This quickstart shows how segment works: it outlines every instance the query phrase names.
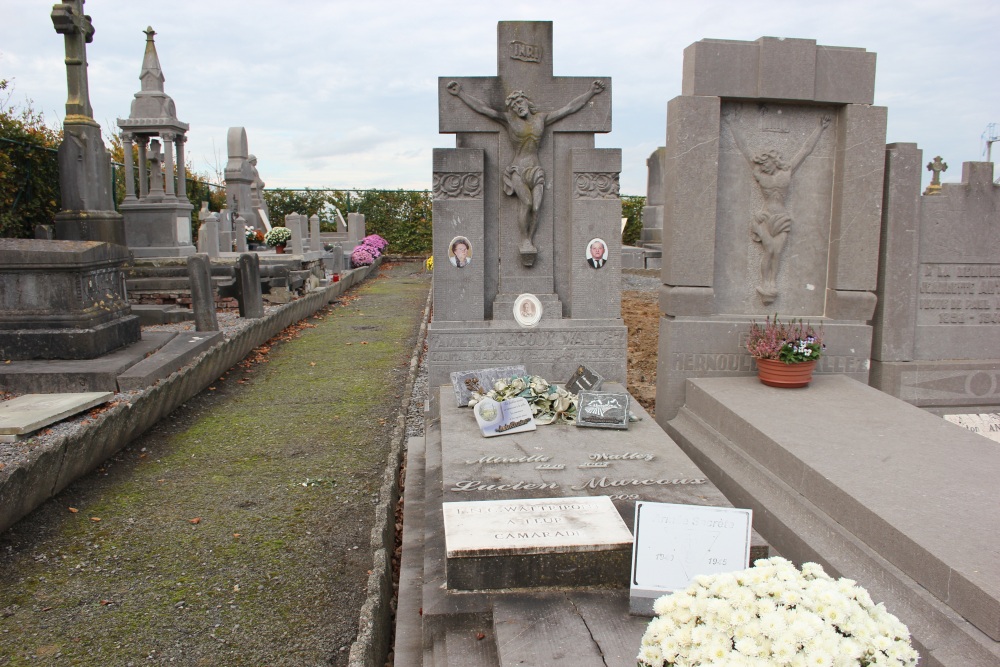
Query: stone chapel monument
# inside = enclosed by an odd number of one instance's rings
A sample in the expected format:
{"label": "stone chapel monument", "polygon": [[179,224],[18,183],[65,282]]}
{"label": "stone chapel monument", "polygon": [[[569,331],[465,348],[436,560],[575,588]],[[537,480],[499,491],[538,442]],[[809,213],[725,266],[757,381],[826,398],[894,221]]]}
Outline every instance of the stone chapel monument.
{"label": "stone chapel monument", "polygon": [[[120,207],[125,218],[126,240],[135,257],[187,256],[195,252],[191,230],[191,212],[193,207],[187,199],[184,147],[188,125],[177,119],[174,101],[164,91],[164,78],[155,47],[153,29],[146,28],[146,45],[140,76],[141,90],[135,94],[128,119],[118,119],[124,150],[126,196]],[[134,142],[138,142],[138,197],[135,189],[135,170],[132,148]]]}
{"label": "stone chapel monument", "polygon": [[[625,382],[627,333],[620,314],[620,283],[621,265],[619,176],[621,165],[620,149],[594,149],[594,133],[611,130],[611,80],[605,77],[553,77],[552,22],[500,22],[498,26],[498,75],[493,77],[442,77],[439,81],[439,131],[457,134],[455,149],[435,149],[433,171],[435,280],[434,289],[435,314],[429,330],[431,385],[447,384],[450,372],[519,363],[553,381],[564,381],[581,362],[611,380]],[[523,316],[515,318],[515,303]]]}

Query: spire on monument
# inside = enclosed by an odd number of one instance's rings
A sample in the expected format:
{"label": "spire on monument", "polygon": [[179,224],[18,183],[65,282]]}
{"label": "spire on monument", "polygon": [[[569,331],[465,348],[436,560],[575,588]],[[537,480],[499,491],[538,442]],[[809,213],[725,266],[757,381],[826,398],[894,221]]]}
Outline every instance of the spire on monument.
{"label": "spire on monument", "polygon": [[147,36],[144,57],[140,74],[141,88],[144,91],[155,91],[164,92],[163,84],[165,80],[161,69],[156,50],[154,40],[155,32],[150,25],[144,32]]}

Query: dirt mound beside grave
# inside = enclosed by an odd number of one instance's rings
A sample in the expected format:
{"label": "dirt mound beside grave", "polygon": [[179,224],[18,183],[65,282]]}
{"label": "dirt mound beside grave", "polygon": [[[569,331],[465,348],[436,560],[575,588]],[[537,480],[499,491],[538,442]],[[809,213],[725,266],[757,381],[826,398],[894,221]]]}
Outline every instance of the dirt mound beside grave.
{"label": "dirt mound beside grave", "polygon": [[622,315],[628,329],[627,380],[627,389],[652,416],[654,412],[656,385],[659,320],[658,294],[654,292],[636,291],[622,291]]}

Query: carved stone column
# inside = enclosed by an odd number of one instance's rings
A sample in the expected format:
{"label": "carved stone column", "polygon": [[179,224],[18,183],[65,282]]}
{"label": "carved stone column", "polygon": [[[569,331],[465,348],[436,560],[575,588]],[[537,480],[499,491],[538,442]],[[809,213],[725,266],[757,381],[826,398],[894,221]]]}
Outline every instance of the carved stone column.
{"label": "carved stone column", "polygon": [[139,199],[145,199],[148,195],[149,178],[147,166],[147,154],[146,149],[149,137],[142,135],[138,135],[138,154],[139,176]]}
{"label": "carved stone column", "polygon": [[168,133],[164,133],[161,135],[164,146],[163,150],[164,158],[164,179],[166,190],[166,198],[172,199],[176,198],[175,183],[173,145],[175,135]]}
{"label": "carved stone column", "polygon": [[186,181],[186,172],[184,158],[184,145],[187,137],[183,134],[178,134],[175,140],[176,144],[177,166],[177,184],[176,189],[178,198],[182,200],[187,200]]}
{"label": "carved stone column", "polygon": [[127,132],[123,132],[121,136],[123,145],[123,158],[125,169],[125,177],[126,181],[125,186],[126,194],[125,199],[130,201],[136,199],[135,188],[133,145],[133,137],[131,133]]}

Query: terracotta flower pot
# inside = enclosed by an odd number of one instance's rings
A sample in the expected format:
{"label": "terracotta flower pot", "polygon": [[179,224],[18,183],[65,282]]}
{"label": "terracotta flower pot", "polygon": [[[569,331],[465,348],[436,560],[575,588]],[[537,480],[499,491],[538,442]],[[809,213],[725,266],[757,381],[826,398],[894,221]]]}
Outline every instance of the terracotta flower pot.
{"label": "terracotta flower pot", "polygon": [[756,359],[758,371],[758,377],[763,384],[774,387],[785,388],[799,388],[807,386],[812,379],[812,375],[817,362],[811,361],[787,364],[779,360],[765,359]]}
{"label": "terracotta flower pot", "polygon": [[279,244],[275,246],[275,250],[276,254],[285,254],[286,244]]}

